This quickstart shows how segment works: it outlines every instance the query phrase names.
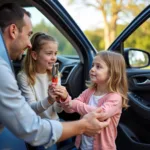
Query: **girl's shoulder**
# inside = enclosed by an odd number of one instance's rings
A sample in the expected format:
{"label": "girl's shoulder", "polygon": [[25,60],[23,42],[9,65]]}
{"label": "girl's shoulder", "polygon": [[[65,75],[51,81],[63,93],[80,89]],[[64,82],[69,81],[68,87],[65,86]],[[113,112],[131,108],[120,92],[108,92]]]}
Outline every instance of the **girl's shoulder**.
{"label": "girl's shoulder", "polygon": [[108,98],[112,98],[110,99],[114,98],[117,99],[115,98],[120,99],[122,99],[122,97],[120,93],[115,92],[111,92],[107,94],[106,97]]}
{"label": "girl's shoulder", "polygon": [[95,90],[91,88],[89,88],[85,89],[82,93],[82,94],[85,93],[83,94],[88,94],[88,95],[92,93],[94,93]]}
{"label": "girl's shoulder", "polygon": [[16,78],[19,83],[22,82],[20,83],[24,82],[24,83],[28,81],[28,79],[26,73],[24,71],[20,71],[17,75],[17,77]]}
{"label": "girl's shoulder", "polygon": [[20,73],[17,74],[17,77],[20,77],[27,78],[27,77],[26,73],[22,70],[18,72]]}
{"label": "girl's shoulder", "polygon": [[88,91],[92,92],[96,90],[92,88],[88,88],[84,90],[90,92]]}

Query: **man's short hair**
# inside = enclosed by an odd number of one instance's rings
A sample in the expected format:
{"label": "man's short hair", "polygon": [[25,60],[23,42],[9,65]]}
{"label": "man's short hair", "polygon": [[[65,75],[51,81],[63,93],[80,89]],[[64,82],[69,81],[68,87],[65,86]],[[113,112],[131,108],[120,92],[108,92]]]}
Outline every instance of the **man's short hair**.
{"label": "man's short hair", "polygon": [[0,26],[2,30],[3,33],[5,29],[5,28],[12,24],[15,24],[19,30],[20,32],[22,29],[22,28],[25,24],[23,18],[24,18],[24,14],[25,14],[30,17],[31,16],[29,12],[24,9],[19,5],[15,3],[7,3],[1,6],[0,7]]}

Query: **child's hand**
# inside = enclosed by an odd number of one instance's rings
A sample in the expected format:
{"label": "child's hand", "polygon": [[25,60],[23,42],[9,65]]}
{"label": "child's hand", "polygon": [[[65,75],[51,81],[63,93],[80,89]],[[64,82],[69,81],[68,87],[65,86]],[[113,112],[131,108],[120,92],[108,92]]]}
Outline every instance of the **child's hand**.
{"label": "child's hand", "polygon": [[61,97],[61,101],[65,101],[67,99],[68,95],[68,93],[65,87],[60,85],[55,86],[53,88],[54,94],[60,96]]}
{"label": "child's hand", "polygon": [[53,85],[50,85],[48,89],[48,99],[49,103],[53,104],[56,100],[57,102],[57,94],[56,96],[53,89]]}

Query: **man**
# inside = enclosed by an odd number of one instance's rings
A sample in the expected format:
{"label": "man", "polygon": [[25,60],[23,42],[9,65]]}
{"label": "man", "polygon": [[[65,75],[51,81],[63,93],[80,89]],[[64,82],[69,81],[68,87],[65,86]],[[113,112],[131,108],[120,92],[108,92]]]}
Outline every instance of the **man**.
{"label": "man", "polygon": [[[0,56],[0,90],[0,123],[7,127],[11,131],[18,137],[21,138],[32,145],[45,145],[45,147],[48,147],[55,143],[76,135],[84,133],[87,135],[91,136],[101,131],[102,128],[106,127],[109,123],[109,121],[101,122],[97,119],[102,115],[100,109],[94,112],[92,112],[86,115],[82,119],[78,121],[68,122],[61,123],[57,121],[45,119],[42,119],[34,113],[34,112],[27,103],[19,90],[13,73],[10,69],[7,63]],[[0,26],[2,30],[4,39],[7,47],[9,55],[12,61],[20,57],[26,48],[28,48],[32,46],[30,42],[30,37],[32,33],[32,26],[29,13],[16,4],[9,3],[4,5],[0,7]]]}

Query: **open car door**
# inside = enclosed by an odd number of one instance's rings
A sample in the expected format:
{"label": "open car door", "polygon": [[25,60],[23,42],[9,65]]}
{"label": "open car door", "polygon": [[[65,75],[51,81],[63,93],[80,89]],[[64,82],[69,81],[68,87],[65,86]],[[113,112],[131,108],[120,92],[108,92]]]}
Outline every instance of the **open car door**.
{"label": "open car door", "polygon": [[[109,48],[109,50],[116,51],[117,51],[123,54],[126,61],[127,68],[126,72],[127,72],[129,87],[128,97],[129,99],[129,105],[130,105],[128,109],[123,111],[120,122],[118,128],[118,135],[116,143],[119,150],[150,150],[150,68],[149,66],[150,62],[150,58],[149,53],[150,49],[146,49],[142,50],[142,46],[140,47],[133,47],[132,44],[130,48],[126,48],[126,44],[130,38],[134,40],[135,35],[136,37],[136,32],[142,28],[145,24],[149,24],[150,22],[149,18],[150,16],[150,5],[142,11],[128,26],[121,34],[112,44]],[[150,38],[150,35],[146,35],[149,36]],[[144,35],[143,37],[140,38],[144,38]],[[143,44],[138,44],[141,45]]]}

